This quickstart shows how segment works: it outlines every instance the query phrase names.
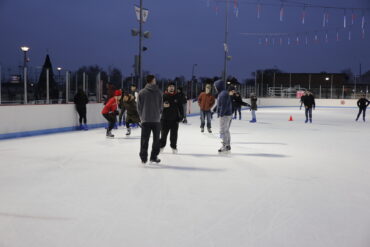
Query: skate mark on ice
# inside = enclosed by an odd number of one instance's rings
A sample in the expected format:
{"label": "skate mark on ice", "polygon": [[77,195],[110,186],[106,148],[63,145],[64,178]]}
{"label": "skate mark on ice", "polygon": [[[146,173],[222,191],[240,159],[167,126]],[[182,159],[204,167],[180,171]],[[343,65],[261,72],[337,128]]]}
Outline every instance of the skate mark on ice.
{"label": "skate mark on ice", "polygon": [[259,145],[289,145],[285,143],[271,142],[232,142],[232,144],[244,144]]}
{"label": "skate mark on ice", "polygon": [[227,170],[225,169],[212,168],[196,167],[185,167],[169,165],[165,165],[161,164],[163,165],[151,165],[145,166],[145,168],[150,169],[166,169],[182,171],[196,171],[213,172],[222,172]]}
{"label": "skate mark on ice", "polygon": [[72,220],[72,218],[60,217],[56,217],[42,216],[26,215],[18,214],[4,213],[0,212],[0,217],[4,217],[19,218],[31,219],[42,220],[64,220],[62,221]]}
{"label": "skate mark on ice", "polygon": [[250,153],[252,154],[244,153],[236,153],[231,151],[231,152],[219,154],[196,154],[188,153],[176,154],[180,156],[182,155],[185,156],[202,157],[206,158],[211,157],[219,157],[232,158],[232,156],[249,156],[258,157],[277,158],[286,158],[290,156],[279,154],[260,153]]}

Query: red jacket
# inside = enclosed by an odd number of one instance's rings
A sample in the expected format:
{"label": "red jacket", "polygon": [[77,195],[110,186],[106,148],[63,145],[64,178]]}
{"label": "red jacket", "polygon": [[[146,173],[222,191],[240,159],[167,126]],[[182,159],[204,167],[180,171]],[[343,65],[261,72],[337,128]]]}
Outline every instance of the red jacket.
{"label": "red jacket", "polygon": [[118,106],[117,102],[115,98],[116,97],[113,97],[109,99],[109,100],[104,107],[102,111],[102,114],[106,114],[111,113],[117,110]]}
{"label": "red jacket", "polygon": [[199,106],[202,111],[208,111],[212,108],[215,103],[215,97],[213,95],[203,92],[199,95],[198,100],[198,104]]}

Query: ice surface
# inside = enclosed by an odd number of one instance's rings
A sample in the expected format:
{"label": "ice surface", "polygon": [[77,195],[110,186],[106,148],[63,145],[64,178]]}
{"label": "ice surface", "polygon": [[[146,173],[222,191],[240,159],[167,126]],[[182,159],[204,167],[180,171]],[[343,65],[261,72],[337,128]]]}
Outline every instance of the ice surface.
{"label": "ice surface", "polygon": [[[105,139],[105,129],[100,129],[2,141],[0,147],[0,246],[11,247],[83,247],[158,246],[162,247],[187,246],[316,247],[370,247],[370,166],[369,162],[370,138],[369,123],[355,122],[356,109],[317,109],[314,113],[314,124],[304,124],[304,112],[293,108],[278,108],[274,109],[260,109],[257,113],[258,122],[254,124],[249,123],[250,111],[243,111],[243,120],[234,120],[231,127],[232,137],[232,154],[219,156],[218,119],[213,120],[214,135],[200,133],[198,116],[189,118],[190,125],[180,125],[177,155],[173,155],[169,147],[160,156],[163,164],[143,167],[139,159],[140,129],[134,129],[131,137],[126,138],[124,129],[114,130],[117,139]],[[287,122],[291,114],[295,121]]]}

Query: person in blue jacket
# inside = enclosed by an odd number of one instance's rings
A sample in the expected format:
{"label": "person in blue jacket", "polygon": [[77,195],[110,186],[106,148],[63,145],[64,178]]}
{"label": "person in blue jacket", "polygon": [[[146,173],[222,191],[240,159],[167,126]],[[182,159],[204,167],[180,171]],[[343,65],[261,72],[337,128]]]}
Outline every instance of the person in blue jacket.
{"label": "person in blue jacket", "polygon": [[218,93],[217,104],[217,113],[220,118],[220,132],[222,140],[222,147],[217,151],[220,153],[229,152],[231,149],[230,141],[231,143],[230,126],[231,126],[233,110],[232,105],[232,97],[235,93],[235,87],[231,85],[226,89],[225,82],[221,80],[217,80],[214,84],[216,89]]}

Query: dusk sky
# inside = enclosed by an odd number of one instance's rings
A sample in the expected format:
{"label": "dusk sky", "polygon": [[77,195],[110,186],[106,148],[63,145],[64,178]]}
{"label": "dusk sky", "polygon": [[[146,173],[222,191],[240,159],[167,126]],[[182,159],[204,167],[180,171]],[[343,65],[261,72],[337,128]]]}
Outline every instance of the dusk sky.
{"label": "dusk sky", "polygon": [[[66,0],[0,0],[0,62],[3,67],[15,67],[22,64],[22,54],[19,48],[23,44],[31,47],[29,55],[31,59],[30,66],[42,66],[47,51],[49,51],[54,67],[58,66],[75,71],[79,66],[97,64],[106,69],[110,66],[119,68],[126,77],[133,72],[132,64],[138,49],[138,38],[131,36],[130,29],[138,27],[133,6],[140,1],[118,0],[90,0],[86,1]],[[250,77],[253,70],[276,67],[287,72],[339,72],[350,67],[357,75],[360,62],[364,71],[370,70],[370,30],[366,24],[366,38],[361,40],[361,12],[356,12],[355,24],[352,28],[352,40],[348,41],[348,30],[343,30],[343,10],[329,10],[329,43],[324,42],[325,32],[320,34],[320,41],[317,45],[312,42],[315,30],[326,30],[322,28],[323,9],[307,9],[306,25],[301,24],[302,9],[290,7],[285,9],[284,22],[279,22],[279,7],[262,7],[261,18],[257,19],[256,5],[243,4],[243,0],[239,0],[239,18],[235,16],[232,8],[230,8],[230,25],[229,50],[233,58],[229,65],[229,73],[240,79]],[[225,3],[218,3],[219,13],[214,12],[216,4],[212,1],[209,9],[206,0],[164,0],[158,1],[144,0],[144,6],[150,10],[148,22],[144,26],[144,30],[149,30],[153,36],[143,44],[149,49],[144,54],[143,69],[165,77],[173,77],[183,75],[187,78],[191,77],[192,64],[197,63],[196,76],[211,76],[220,75],[223,68],[224,19]],[[288,46],[285,39],[283,46],[259,45],[257,37],[244,36],[240,33],[291,33],[292,40],[296,39],[295,32],[309,32],[310,42],[308,46],[304,44]],[[309,0],[308,3],[346,7],[357,7],[370,8],[370,0]],[[336,27],[340,27],[340,41],[336,42]],[[261,0],[262,3],[281,3],[277,0]],[[367,24],[370,23],[370,12],[366,11]],[[350,25],[351,12],[347,16]]]}

